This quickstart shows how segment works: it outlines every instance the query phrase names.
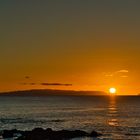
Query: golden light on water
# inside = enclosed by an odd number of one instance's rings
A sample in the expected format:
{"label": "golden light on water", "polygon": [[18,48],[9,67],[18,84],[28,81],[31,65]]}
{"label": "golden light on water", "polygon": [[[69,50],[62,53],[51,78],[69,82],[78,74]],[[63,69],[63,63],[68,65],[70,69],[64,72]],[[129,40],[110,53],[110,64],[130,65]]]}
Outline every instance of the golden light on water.
{"label": "golden light on water", "polygon": [[117,89],[113,87],[109,89],[109,93],[112,95],[115,95],[117,90],[115,90]]}

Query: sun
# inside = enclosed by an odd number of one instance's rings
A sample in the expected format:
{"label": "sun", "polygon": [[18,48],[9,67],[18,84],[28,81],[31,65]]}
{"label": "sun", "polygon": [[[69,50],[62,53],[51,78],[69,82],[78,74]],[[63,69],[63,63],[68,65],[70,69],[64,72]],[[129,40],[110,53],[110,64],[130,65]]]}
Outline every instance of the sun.
{"label": "sun", "polygon": [[117,92],[116,88],[113,87],[109,89],[109,93],[112,95],[116,94],[116,90]]}

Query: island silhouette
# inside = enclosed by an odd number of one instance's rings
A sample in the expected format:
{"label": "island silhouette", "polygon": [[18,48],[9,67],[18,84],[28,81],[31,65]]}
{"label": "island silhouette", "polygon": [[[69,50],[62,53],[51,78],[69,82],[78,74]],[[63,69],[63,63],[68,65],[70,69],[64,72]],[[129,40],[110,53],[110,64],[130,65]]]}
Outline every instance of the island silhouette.
{"label": "island silhouette", "polygon": [[32,90],[28,90],[16,91],[2,92],[1,91],[0,96],[67,96],[65,95],[70,96],[88,96],[86,95],[93,96],[97,96],[106,95],[108,94],[102,91],[83,91],[67,90],[61,90],[45,89],[34,89]]}

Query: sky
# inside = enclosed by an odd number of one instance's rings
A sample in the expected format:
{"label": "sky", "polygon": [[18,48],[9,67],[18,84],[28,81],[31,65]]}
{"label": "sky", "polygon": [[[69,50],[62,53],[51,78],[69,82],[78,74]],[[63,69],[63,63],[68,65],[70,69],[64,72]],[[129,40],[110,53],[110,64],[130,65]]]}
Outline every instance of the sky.
{"label": "sky", "polygon": [[54,89],[79,90],[93,90],[108,91],[108,88],[113,87],[117,88],[118,94],[136,94],[140,93],[140,67],[139,63],[140,57],[139,53],[140,49],[140,0],[59,0],[33,1],[5,0],[0,2],[0,92],[29,89],[46,89],[50,88]]}

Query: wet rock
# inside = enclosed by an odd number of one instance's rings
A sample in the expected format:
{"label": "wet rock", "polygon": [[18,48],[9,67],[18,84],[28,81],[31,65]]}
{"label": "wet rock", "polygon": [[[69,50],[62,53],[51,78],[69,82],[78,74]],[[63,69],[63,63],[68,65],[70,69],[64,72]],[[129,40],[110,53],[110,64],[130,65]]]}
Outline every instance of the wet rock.
{"label": "wet rock", "polygon": [[22,131],[15,129],[11,130],[3,130],[1,136],[2,134],[2,137],[6,139],[6,138],[10,138],[22,136],[25,134],[25,131]]}
{"label": "wet rock", "polygon": [[47,128],[46,130],[42,128],[36,128],[31,131],[20,131],[15,129],[13,130],[4,130],[2,135],[4,139],[5,138],[11,138],[15,136],[15,134],[21,134],[21,136],[15,140],[60,140],[76,138],[81,137],[97,137],[101,135],[102,134],[97,133],[96,131],[92,131],[90,134],[84,131],[79,130],[69,131],[71,130],[66,130],[54,131],[50,128]]}
{"label": "wet rock", "polygon": [[13,132],[9,130],[4,130],[2,135],[4,139],[5,138],[12,138],[13,136]]}
{"label": "wet rock", "polygon": [[43,140],[47,137],[47,134],[44,129],[40,128],[36,128],[31,131],[27,133],[26,132],[25,140],[27,139],[28,140],[40,140],[38,139]]}
{"label": "wet rock", "polygon": [[[47,140],[45,139],[52,140],[57,140],[68,139],[72,138],[81,137],[88,136],[88,133],[87,133],[83,131],[78,130],[72,131],[65,130],[57,131],[53,131],[53,130],[49,128],[49,129],[44,130],[41,128],[37,128],[28,133],[24,136],[24,140]],[[23,139],[22,137],[17,140],[21,140]]]}
{"label": "wet rock", "polygon": [[92,137],[97,137],[103,135],[95,131],[92,131],[89,136]]}
{"label": "wet rock", "polygon": [[3,138],[9,138],[13,137],[15,133],[18,133],[18,130],[14,129],[12,130],[3,130],[2,134]]}

